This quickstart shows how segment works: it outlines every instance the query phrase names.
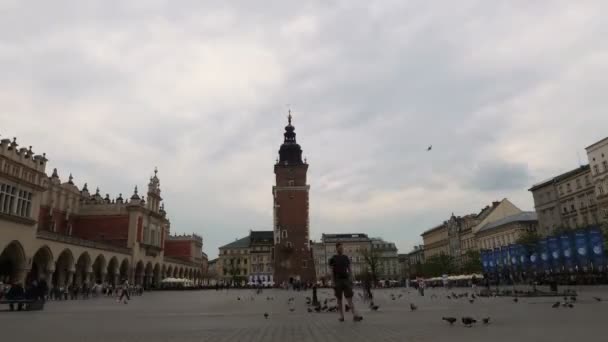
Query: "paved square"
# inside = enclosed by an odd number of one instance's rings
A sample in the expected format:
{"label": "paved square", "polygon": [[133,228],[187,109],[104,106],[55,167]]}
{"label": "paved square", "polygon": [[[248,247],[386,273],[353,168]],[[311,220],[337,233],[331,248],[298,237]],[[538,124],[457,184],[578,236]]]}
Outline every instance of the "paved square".
{"label": "paved square", "polygon": [[[607,296],[608,291],[596,289],[583,290],[574,308],[550,308],[557,298],[522,299],[516,304],[509,298],[478,299],[472,305],[467,299],[447,300],[445,290],[428,290],[425,297],[418,296],[416,292],[402,289],[375,291],[376,303],[380,305],[378,312],[372,312],[357,301],[364,318],[362,323],[353,323],[350,315],[344,323],[338,322],[336,313],[308,313],[304,298],[311,293],[276,290],[268,290],[258,297],[248,290],[177,292],[161,292],[147,293],[142,297],[136,297],[127,305],[116,303],[113,299],[103,298],[65,302],[49,302],[44,312],[0,312],[0,335],[3,341],[203,341],[448,341],[541,341],[606,340],[606,326],[608,315],[608,299],[597,303],[591,296]],[[490,325],[478,324],[471,328],[462,327],[460,316],[469,315],[479,319],[490,315],[492,321]],[[459,317],[459,322],[451,326],[441,320],[442,315]],[[296,298],[293,313],[289,310],[287,299],[292,296]],[[320,299],[330,298],[330,290],[320,290]],[[409,303],[414,303],[420,308],[414,312],[410,312]],[[390,294],[402,294],[402,298],[392,300]],[[263,319],[264,312],[269,312],[269,319]],[[267,301],[266,296],[274,296],[274,301]],[[430,298],[434,293],[439,298]],[[457,293],[465,291],[456,289]]]}

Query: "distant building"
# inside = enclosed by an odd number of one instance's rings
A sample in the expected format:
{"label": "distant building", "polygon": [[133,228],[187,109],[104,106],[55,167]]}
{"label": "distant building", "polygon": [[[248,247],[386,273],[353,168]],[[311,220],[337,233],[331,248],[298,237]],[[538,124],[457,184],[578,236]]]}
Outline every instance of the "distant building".
{"label": "distant building", "polygon": [[412,278],[421,275],[422,266],[425,262],[424,245],[417,245],[419,246],[414,246],[413,250],[407,254],[408,258],[409,266],[408,265],[409,272],[407,275],[408,278]]}
{"label": "distant building", "polygon": [[492,249],[501,247],[516,243],[516,242],[523,233],[536,231],[538,224],[537,216],[536,212],[522,212],[486,224],[477,231],[476,236],[478,245],[482,249]]}
{"label": "distant building", "polygon": [[235,281],[253,283],[264,282],[268,283],[274,281],[273,274],[273,231],[250,231],[249,235],[219,248],[219,260],[216,267],[219,280],[229,283]]}
{"label": "distant building", "polygon": [[399,268],[398,251],[394,243],[388,242],[378,238],[372,238],[371,245],[372,251],[379,255],[377,277],[380,280],[398,280],[400,275]]}
{"label": "distant building", "polygon": [[421,235],[423,239],[424,249],[424,258],[427,260],[431,258],[436,257],[443,254],[445,255],[449,255],[449,238],[447,222],[445,222],[422,233]]}
{"label": "distant building", "polygon": [[605,138],[591,145],[586,148],[588,159],[591,166],[591,171],[598,208],[598,220],[604,223],[608,223],[608,138]]}
{"label": "distant building", "polygon": [[532,192],[539,224],[538,231],[540,235],[545,236],[550,235],[558,228],[568,228],[573,229],[598,223],[598,209],[596,201],[596,196],[594,192],[594,185],[591,179],[591,169],[589,165],[584,165],[577,168],[534,185],[528,190]]}
{"label": "distant building", "polygon": [[408,254],[398,254],[398,260],[399,276],[399,280],[402,280],[409,279],[410,275],[410,265],[409,258]]}
{"label": "distant building", "polygon": [[335,244],[339,242],[343,243],[344,253],[351,259],[351,269],[354,275],[355,279],[359,279],[360,275],[368,269],[364,256],[365,252],[371,251],[372,245],[372,240],[366,234],[358,233],[352,234],[323,234],[320,242],[313,244],[313,254],[317,280],[327,280],[331,279],[332,273],[329,263],[329,259],[336,254]]}

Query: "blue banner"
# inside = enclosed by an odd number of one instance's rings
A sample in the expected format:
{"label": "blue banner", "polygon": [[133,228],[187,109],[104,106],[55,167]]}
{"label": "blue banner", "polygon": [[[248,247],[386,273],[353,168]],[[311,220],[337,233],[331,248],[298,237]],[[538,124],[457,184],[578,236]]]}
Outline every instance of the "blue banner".
{"label": "blue banner", "polygon": [[529,264],[529,258],[527,253],[528,253],[525,246],[521,244],[517,245],[517,249],[518,253],[517,253],[519,260],[519,265],[521,266],[522,270],[526,270]]}
{"label": "blue banner", "polygon": [[509,269],[509,259],[508,246],[502,246],[500,250],[501,252],[501,262],[503,269]]}
{"label": "blue banner", "polygon": [[548,239],[541,239],[539,242],[539,251],[541,260],[540,261],[542,266],[542,270],[546,272],[550,270],[551,261],[550,256],[548,245]]}
{"label": "blue banner", "polygon": [[593,228],[588,232],[589,236],[588,237],[591,254],[591,260],[593,264],[594,269],[598,270],[598,269],[602,270],[605,266],[605,256],[603,236],[601,230],[597,228]]}
{"label": "blue banner", "polygon": [[488,273],[490,268],[489,269],[488,251],[486,250],[482,250],[480,253],[482,266],[483,270],[484,273]]}
{"label": "blue banner", "polygon": [[496,250],[495,249],[491,249],[489,253],[490,259],[490,267],[494,272],[497,268],[498,270],[498,258],[496,254]]}
{"label": "blue banner", "polygon": [[555,272],[561,270],[562,262],[561,263],[559,241],[557,237],[553,236],[552,236],[547,239],[549,252],[550,254],[551,269]]}
{"label": "blue banner", "polygon": [[571,238],[569,234],[564,234],[559,237],[561,249],[561,255],[563,263],[565,269],[571,272],[574,271],[574,255],[572,245]]}
{"label": "blue banner", "polygon": [[538,247],[539,246],[535,246],[535,248],[530,251],[530,255],[529,259],[530,263],[530,267],[533,271],[537,271],[541,269],[540,264],[541,266],[541,262],[539,252],[537,251]]}
{"label": "blue banner", "polygon": [[518,255],[517,246],[512,244],[508,246],[509,252],[510,261],[512,270],[515,270],[518,264]]}
{"label": "blue banner", "polygon": [[589,232],[576,232],[574,238],[575,242],[576,258],[576,264],[580,269],[587,270],[589,263],[589,245],[587,240]]}

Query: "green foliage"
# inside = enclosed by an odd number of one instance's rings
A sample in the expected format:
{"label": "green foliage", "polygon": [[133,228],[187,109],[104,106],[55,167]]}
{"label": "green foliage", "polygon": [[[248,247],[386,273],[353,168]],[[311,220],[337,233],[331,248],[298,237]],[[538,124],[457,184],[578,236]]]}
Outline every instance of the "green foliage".
{"label": "green foliage", "polygon": [[445,254],[441,254],[439,255],[428,258],[422,266],[422,275],[426,277],[436,277],[440,276],[444,274],[453,274],[456,270],[454,259],[453,257]]}
{"label": "green foliage", "polygon": [[530,251],[534,248],[539,241],[540,240],[540,236],[534,231],[526,231],[517,239],[516,243],[525,246],[526,250]]}
{"label": "green foliage", "polygon": [[475,250],[468,250],[464,256],[464,263],[461,271],[463,274],[482,273],[482,266],[480,252]]}

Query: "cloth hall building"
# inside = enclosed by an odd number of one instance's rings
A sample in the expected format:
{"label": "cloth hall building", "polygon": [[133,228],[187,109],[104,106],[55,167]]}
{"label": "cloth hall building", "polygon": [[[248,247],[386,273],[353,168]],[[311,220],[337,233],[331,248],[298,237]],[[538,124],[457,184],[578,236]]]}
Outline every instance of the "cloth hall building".
{"label": "cloth hall building", "polygon": [[120,195],[112,199],[109,194],[102,195],[99,189],[90,192],[86,183],[79,189],[71,175],[63,183],[56,168],[49,177],[46,172],[47,160],[45,155],[35,155],[31,148],[20,148],[16,140],[2,139],[0,143],[0,282],[25,284],[35,280],[45,278],[48,284],[56,286],[77,285],[108,282],[116,284],[126,279],[131,283],[149,288],[158,287],[164,277],[186,278],[200,283],[205,273],[206,257],[202,251],[203,240],[200,236],[192,235],[175,236],[170,234],[170,222],[162,201],[160,183],[156,169],[149,181],[146,194],[140,194],[137,187],[127,199]]}

